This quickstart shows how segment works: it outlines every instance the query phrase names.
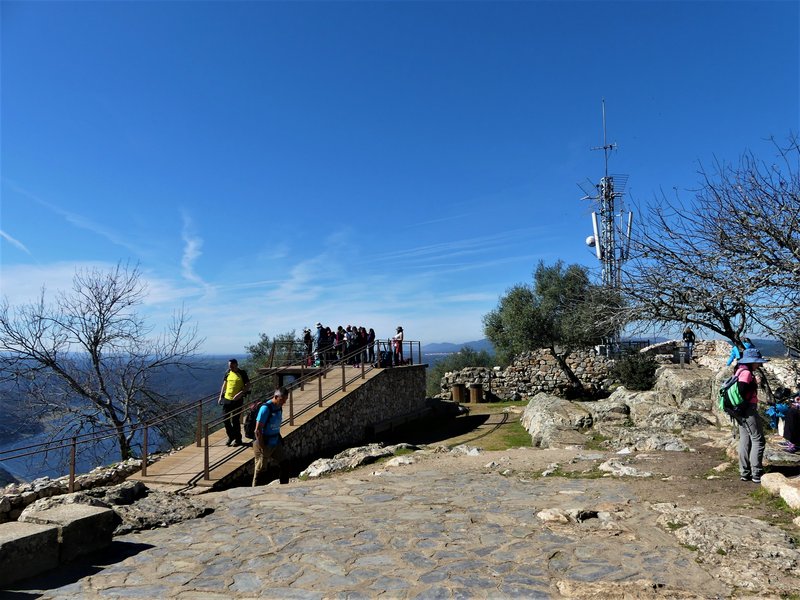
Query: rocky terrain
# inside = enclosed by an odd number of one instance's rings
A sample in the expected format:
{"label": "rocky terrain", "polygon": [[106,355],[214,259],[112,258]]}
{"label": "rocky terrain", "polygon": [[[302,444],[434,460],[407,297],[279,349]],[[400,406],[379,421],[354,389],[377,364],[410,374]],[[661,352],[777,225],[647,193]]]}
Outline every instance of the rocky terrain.
{"label": "rocky terrain", "polygon": [[[525,408],[511,407],[496,427],[524,425],[535,446],[490,452],[480,448],[480,435],[474,444],[453,446],[448,440],[426,445],[368,446],[315,462],[288,485],[233,489],[193,498],[185,505],[158,504],[161,493],[152,490],[154,515],[183,514],[184,518],[143,520],[121,516],[120,534],[111,553],[14,588],[50,598],[74,597],[337,598],[798,598],[800,574],[800,457],[780,451],[774,433],[769,435],[766,461],[768,473],[760,485],[739,481],[736,465],[734,430],[714,407],[713,397],[721,375],[701,367],[662,369],[655,391],[634,393],[621,388],[601,402],[571,402],[545,394],[536,395]],[[124,487],[103,496],[102,502],[142,492]],[[771,377],[777,377],[782,366],[772,365]],[[205,514],[203,519],[179,520]]]}

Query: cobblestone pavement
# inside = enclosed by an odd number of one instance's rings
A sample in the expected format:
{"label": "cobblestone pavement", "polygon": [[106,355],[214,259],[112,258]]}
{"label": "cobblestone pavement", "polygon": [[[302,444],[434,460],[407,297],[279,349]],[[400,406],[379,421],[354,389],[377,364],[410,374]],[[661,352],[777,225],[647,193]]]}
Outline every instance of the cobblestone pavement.
{"label": "cobblestone pavement", "polygon": [[[239,488],[204,496],[215,506],[214,514],[167,528],[118,537],[108,553],[19,585],[9,598],[168,598],[193,599],[260,598],[492,598],[725,597],[731,592],[697,565],[692,552],[655,524],[657,515],[636,500],[627,484],[607,479],[535,478],[526,473],[528,454],[521,450],[470,457],[431,454],[417,458],[415,464],[394,466],[374,465],[331,477],[256,488]],[[569,522],[555,514],[549,521],[537,515],[552,508],[573,508]]]}

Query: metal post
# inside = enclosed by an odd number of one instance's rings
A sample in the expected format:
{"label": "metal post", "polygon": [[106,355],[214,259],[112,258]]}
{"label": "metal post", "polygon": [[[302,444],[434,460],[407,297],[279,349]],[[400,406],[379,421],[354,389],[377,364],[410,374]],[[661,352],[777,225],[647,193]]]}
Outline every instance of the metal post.
{"label": "metal post", "polygon": [[143,433],[143,445],[142,468],[142,476],[147,477],[148,450],[148,427],[145,423]]}
{"label": "metal post", "polygon": [[76,454],[76,443],[77,445],[76,437],[72,437],[71,448],[70,466],[69,481],[69,492],[72,493],[75,491],[75,484]]}
{"label": "metal post", "polygon": [[289,390],[289,422],[290,426],[294,426],[294,418],[293,395],[293,390]]}
{"label": "metal post", "polygon": [[319,407],[323,406],[322,382],[322,377],[321,374],[318,378],[318,394],[319,398],[318,403]]}
{"label": "metal post", "polygon": [[304,379],[305,375],[304,371],[305,369],[305,365],[301,363],[300,374],[300,391],[304,391]]}
{"label": "metal post", "polygon": [[343,362],[342,367],[342,384],[341,388],[344,393],[346,390],[346,380],[345,365]]}
{"label": "metal post", "polygon": [[198,404],[197,424],[196,431],[196,447],[201,447],[202,431],[202,412],[203,414],[202,406],[203,402],[201,400]]}
{"label": "metal post", "polygon": [[207,423],[205,426],[205,436],[204,459],[204,480],[210,480],[209,467],[209,426]]}
{"label": "metal post", "polygon": [[363,361],[361,364],[361,376],[362,380],[365,379],[365,365]]}

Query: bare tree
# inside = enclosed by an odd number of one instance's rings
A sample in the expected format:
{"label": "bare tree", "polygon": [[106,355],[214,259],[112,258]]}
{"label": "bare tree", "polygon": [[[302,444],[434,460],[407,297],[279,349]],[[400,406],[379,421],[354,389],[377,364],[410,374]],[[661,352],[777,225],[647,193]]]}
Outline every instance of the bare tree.
{"label": "bare tree", "polygon": [[[4,297],[0,309],[0,371],[3,382],[15,383],[21,401],[29,402],[57,431],[59,437],[111,430],[121,459],[130,458],[137,425],[160,415],[174,406],[163,392],[164,377],[169,373],[191,368],[191,362],[201,342],[182,311],[174,315],[171,322],[161,334],[151,337],[152,330],[135,311],[147,294],[138,267],[119,264],[109,271],[93,270],[75,272],[72,291],[57,293],[54,305],[46,303],[44,288],[37,302],[12,308]],[[159,428],[168,439],[173,431],[168,424]]]}
{"label": "bare tree", "polygon": [[753,154],[745,154],[735,166],[717,162],[712,171],[701,170],[701,186],[690,201],[669,200],[663,193],[656,205],[643,213],[643,222],[636,232],[632,246],[632,257],[623,270],[622,281],[627,302],[623,317],[628,321],[658,325],[691,324],[717,333],[737,343],[745,331],[755,328],[777,335],[787,322],[797,322],[794,306],[800,284],[800,236],[800,206],[797,163],[799,154],[794,138],[788,147],[779,149],[780,164],[768,164],[755,158]]}

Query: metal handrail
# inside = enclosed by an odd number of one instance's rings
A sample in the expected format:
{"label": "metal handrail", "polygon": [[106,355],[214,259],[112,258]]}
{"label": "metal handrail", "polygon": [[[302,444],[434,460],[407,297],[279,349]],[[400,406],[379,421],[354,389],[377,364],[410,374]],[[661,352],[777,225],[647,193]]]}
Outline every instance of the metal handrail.
{"label": "metal handrail", "polygon": [[[367,364],[362,361],[360,372],[348,379],[342,371],[342,384],[323,395],[321,381],[337,367],[344,367],[350,360],[367,352],[368,346],[363,346],[333,361],[325,362],[313,372],[299,378],[287,386],[290,392],[290,416],[282,422],[281,426],[288,424],[293,425],[295,419],[315,407],[322,407],[325,401],[341,390],[346,390],[347,385],[360,378],[364,378],[367,372],[377,367],[371,363]],[[166,422],[190,411],[198,410],[198,418],[195,433],[195,444],[200,447],[205,437],[206,455],[208,451],[208,443],[209,429],[222,423],[225,417],[215,418],[204,422],[203,406],[212,403],[219,397],[219,393],[214,393],[197,400],[192,400],[182,403],[153,419],[131,425],[125,429],[128,434],[142,433],[142,473],[146,476],[148,457],[148,429]],[[70,448],[70,471],[69,492],[74,491],[74,483],[76,463],[76,450],[78,445],[93,444],[116,437],[119,431],[112,428],[66,437],[0,451],[0,460],[12,460]],[[295,413],[293,405],[293,392],[315,380],[320,380],[318,401]],[[289,370],[288,366],[273,366],[251,379],[252,384]],[[403,345],[409,348],[409,364],[413,364],[413,352],[415,344],[418,352],[418,363],[422,363],[421,343],[416,341],[404,341]],[[375,358],[379,362],[381,347],[389,347],[390,341],[375,340],[377,351]],[[278,344],[274,342],[269,362],[274,362]],[[235,415],[241,416],[250,407],[244,402],[242,407]],[[335,344],[322,349],[322,353],[337,350]],[[289,348],[298,347],[304,352],[305,348],[301,340],[297,346],[290,342]],[[305,365],[301,365],[302,372]]]}

